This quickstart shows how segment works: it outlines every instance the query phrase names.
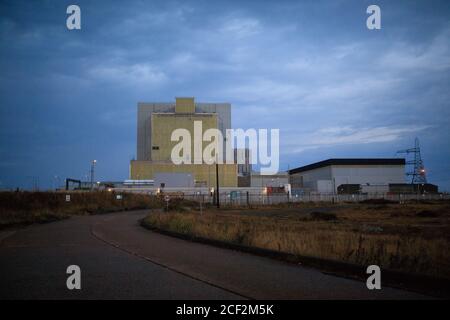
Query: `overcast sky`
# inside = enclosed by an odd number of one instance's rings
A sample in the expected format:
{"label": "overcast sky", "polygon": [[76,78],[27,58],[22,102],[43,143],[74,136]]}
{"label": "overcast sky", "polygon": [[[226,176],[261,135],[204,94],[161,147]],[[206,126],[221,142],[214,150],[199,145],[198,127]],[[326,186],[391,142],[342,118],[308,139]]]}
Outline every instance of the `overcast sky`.
{"label": "overcast sky", "polygon": [[[15,1],[0,1],[0,188],[31,187],[33,177],[38,177],[41,188],[48,188],[67,177],[86,179],[91,159],[98,159],[96,180],[122,180],[128,178],[130,159],[136,155],[136,110],[138,101],[172,102],[176,96],[194,96],[198,102],[228,102],[232,104],[232,127],[237,128],[280,128],[281,169],[292,168],[333,157],[394,157],[397,150],[412,147],[415,137],[419,137],[429,181],[450,192],[450,1],[139,1]],[[66,27],[66,7],[74,3],[81,7],[81,30],[69,31]],[[381,6],[382,30],[368,30],[366,9],[371,3]]]}

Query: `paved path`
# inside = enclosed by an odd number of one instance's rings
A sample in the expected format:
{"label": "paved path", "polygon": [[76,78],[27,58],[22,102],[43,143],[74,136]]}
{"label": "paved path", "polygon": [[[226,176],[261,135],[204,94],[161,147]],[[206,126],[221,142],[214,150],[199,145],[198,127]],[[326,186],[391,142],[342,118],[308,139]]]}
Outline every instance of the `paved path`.
{"label": "paved path", "polygon": [[[389,288],[373,291],[367,290],[365,283],[324,274],[316,270],[235,251],[182,240],[151,232],[139,226],[137,221],[146,214],[142,211],[82,217],[76,217],[68,220],[20,229],[15,232],[0,233],[0,298],[51,299],[59,298],[70,299],[241,299],[249,298],[264,299],[415,299],[425,297],[414,293]],[[66,267],[73,264],[79,265],[82,272],[82,290],[67,290],[66,285]]]}

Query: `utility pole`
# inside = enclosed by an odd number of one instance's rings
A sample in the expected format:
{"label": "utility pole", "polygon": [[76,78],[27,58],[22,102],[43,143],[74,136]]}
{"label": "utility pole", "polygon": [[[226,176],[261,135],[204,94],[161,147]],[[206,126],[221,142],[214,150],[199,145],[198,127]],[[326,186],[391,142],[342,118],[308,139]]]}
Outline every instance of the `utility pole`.
{"label": "utility pole", "polygon": [[90,181],[91,179],[90,183],[91,191],[93,190],[94,182],[94,173],[95,165],[97,161],[98,160],[92,160],[91,164],[90,177]]}
{"label": "utility pole", "polygon": [[219,174],[218,169],[219,171],[218,162],[217,160],[216,163],[216,200],[217,208],[220,208],[220,204],[219,187]]}
{"label": "utility pole", "polygon": [[201,194],[200,205],[200,214],[201,216],[203,212],[202,205],[204,198],[204,196],[205,195]]}

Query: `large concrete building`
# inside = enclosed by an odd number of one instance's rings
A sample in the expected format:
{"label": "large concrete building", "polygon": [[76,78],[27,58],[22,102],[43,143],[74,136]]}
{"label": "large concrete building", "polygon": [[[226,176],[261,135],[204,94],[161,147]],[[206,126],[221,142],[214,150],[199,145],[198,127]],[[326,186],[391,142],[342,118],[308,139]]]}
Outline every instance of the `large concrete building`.
{"label": "large concrete building", "polygon": [[[171,129],[181,125],[192,127],[194,119],[209,122],[202,125],[205,131],[207,126],[216,127],[221,131],[224,137],[226,129],[231,129],[231,105],[228,103],[196,103],[193,98],[176,98],[175,103],[138,103],[137,130],[137,161],[143,161],[158,160],[155,158],[161,158],[161,152],[154,152],[153,147],[157,147],[156,143],[165,142],[167,135]],[[154,141],[152,145],[152,139],[159,139],[159,141]],[[171,124],[170,128],[165,125]],[[170,142],[170,133],[168,139]],[[162,128],[164,132],[160,131]]]}
{"label": "large concrete building", "polygon": [[289,170],[289,179],[292,189],[303,189],[314,192],[325,193],[336,193],[340,187],[354,185],[359,186],[366,192],[387,192],[389,189],[389,184],[401,184],[405,183],[405,159],[394,158],[384,159],[374,158],[372,159],[330,159],[322,161],[305,166]]}
{"label": "large concrete building", "polygon": [[[185,159],[192,163],[174,164],[171,158],[171,153],[177,142],[171,140],[172,132],[177,129],[185,129],[190,133],[191,137],[195,137],[194,122],[201,122],[202,133],[209,129],[219,129],[226,138],[226,130],[231,128],[231,105],[227,103],[195,103],[194,98],[176,98],[176,103],[138,103],[137,152],[137,159],[130,162],[130,179],[138,180],[147,179],[154,179],[156,187],[162,183],[168,187],[212,187],[216,185],[215,165],[203,163],[194,164],[192,159]],[[219,164],[219,185],[226,187],[237,187],[237,164]],[[196,152],[195,141],[191,142],[192,156]],[[210,142],[199,141],[203,147],[196,150],[203,150]],[[227,144],[223,141],[224,149]]]}

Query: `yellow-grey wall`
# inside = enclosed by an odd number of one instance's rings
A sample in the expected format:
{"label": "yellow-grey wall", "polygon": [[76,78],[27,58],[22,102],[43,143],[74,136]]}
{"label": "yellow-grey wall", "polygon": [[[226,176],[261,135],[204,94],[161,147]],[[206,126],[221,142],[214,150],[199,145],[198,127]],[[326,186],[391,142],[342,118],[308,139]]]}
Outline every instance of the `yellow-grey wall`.
{"label": "yellow-grey wall", "polygon": [[194,98],[176,98],[175,112],[178,113],[195,113],[195,105]]}
{"label": "yellow-grey wall", "polygon": [[[172,149],[179,142],[175,141],[171,141],[172,132],[176,129],[182,128],[188,130],[191,136],[191,161],[194,161],[194,121],[201,121],[202,125],[202,133],[211,128],[218,128],[218,121],[217,114],[207,113],[186,114],[162,113],[153,113],[151,118],[152,138],[152,142],[151,159],[154,161],[170,161]],[[212,142],[202,142],[202,151],[203,149]],[[159,150],[154,150],[156,146]],[[202,141],[202,137],[198,138]]]}
{"label": "yellow-grey wall", "polygon": [[[150,179],[154,179],[154,173],[189,173],[193,174],[196,183],[202,181],[206,186],[213,187],[216,185],[216,165],[198,164],[185,164],[175,165],[171,163],[164,162],[144,161],[140,161],[132,160],[130,164],[130,178],[135,180]],[[237,187],[238,184],[237,179],[237,164],[219,164],[219,185],[222,187]]]}

